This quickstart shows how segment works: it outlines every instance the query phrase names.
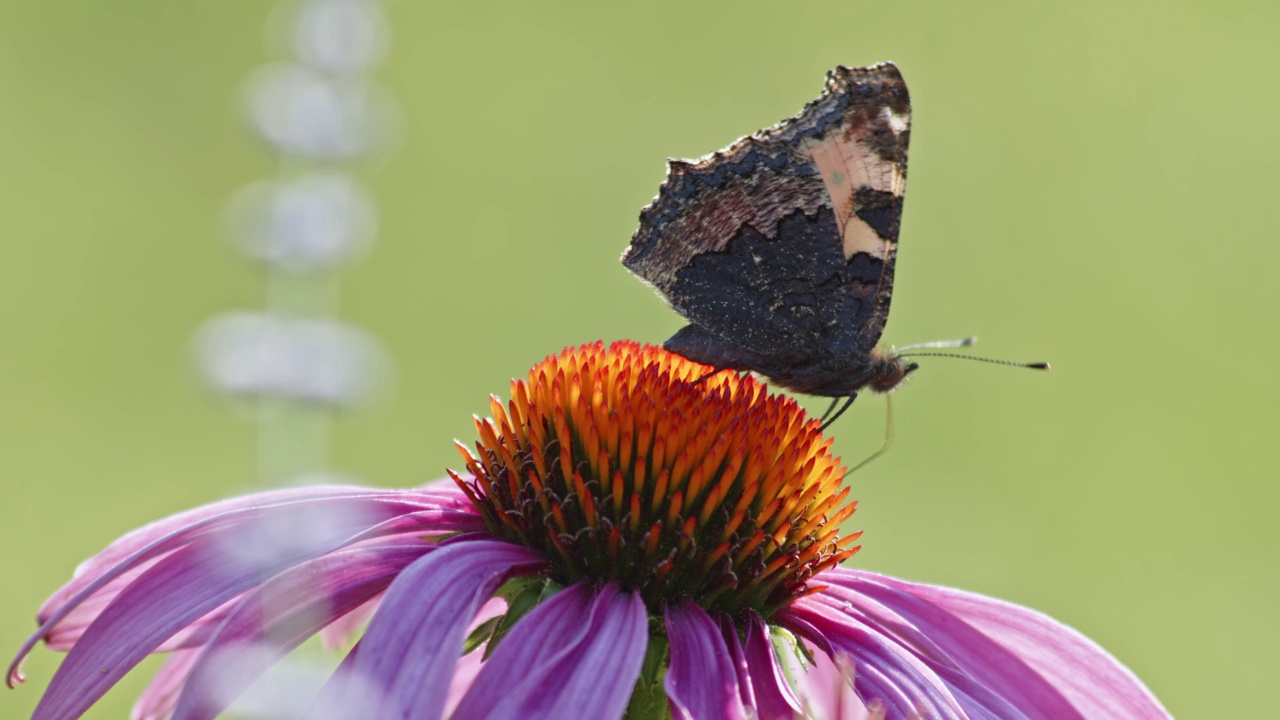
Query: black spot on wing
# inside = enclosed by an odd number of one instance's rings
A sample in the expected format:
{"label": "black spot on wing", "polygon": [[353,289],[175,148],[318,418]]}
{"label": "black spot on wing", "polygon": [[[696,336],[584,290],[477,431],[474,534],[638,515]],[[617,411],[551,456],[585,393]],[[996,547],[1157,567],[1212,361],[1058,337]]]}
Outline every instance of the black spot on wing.
{"label": "black spot on wing", "polygon": [[861,252],[855,254],[848,262],[849,276],[861,285],[874,285],[879,283],[883,268],[883,261],[869,253]]}
{"label": "black spot on wing", "polygon": [[878,190],[863,184],[854,192],[853,201],[855,215],[873,229],[881,239],[897,243],[903,204],[903,197],[889,192]]}

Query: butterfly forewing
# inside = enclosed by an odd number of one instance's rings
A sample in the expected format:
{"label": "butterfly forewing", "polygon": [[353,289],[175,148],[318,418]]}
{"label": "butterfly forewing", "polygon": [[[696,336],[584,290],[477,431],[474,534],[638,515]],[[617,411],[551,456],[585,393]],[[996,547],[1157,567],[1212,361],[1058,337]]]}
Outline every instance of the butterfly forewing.
{"label": "butterfly forewing", "polygon": [[666,343],[670,349],[711,365],[753,370],[796,390],[829,394],[832,374],[854,377],[866,369],[887,319],[905,182],[911,104],[901,76],[891,63],[867,68],[837,68],[828,75],[825,92],[797,116],[740,140],[726,149],[696,161],[671,161],[667,179],[652,204],[641,212],[639,227],[622,258],[624,265],[654,287],[691,324]]}

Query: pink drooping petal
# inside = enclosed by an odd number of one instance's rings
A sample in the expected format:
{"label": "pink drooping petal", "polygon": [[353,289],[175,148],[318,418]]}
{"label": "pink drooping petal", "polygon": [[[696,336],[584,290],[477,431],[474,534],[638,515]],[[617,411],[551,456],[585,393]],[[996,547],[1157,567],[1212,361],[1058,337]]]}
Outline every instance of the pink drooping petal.
{"label": "pink drooping petal", "polygon": [[[47,599],[38,611],[38,621],[44,625],[56,614],[63,616],[59,623],[48,628],[44,639],[54,649],[67,649],[79,635],[125,586],[165,555],[181,547],[187,538],[214,524],[221,518],[234,517],[238,511],[271,506],[295,501],[370,494],[372,490],[353,486],[321,486],[310,488],[285,489],[224,500],[170,516],[125,534],[77,567],[71,580]],[[91,584],[96,587],[92,595],[81,595]],[[82,596],[75,602],[70,601],[78,595]]]}
{"label": "pink drooping petal", "polygon": [[135,703],[130,716],[131,720],[167,720],[171,717],[183,687],[202,650],[201,648],[189,648],[172,653],[153,677],[142,694]]}
{"label": "pink drooping petal", "polygon": [[911,652],[882,634],[881,629],[867,624],[822,602],[816,594],[798,600],[774,616],[774,621],[813,643],[834,659],[846,657],[854,663],[857,680],[856,691],[865,703],[878,701],[884,709],[886,720],[901,720],[922,715],[940,720],[966,720],[965,710],[944,679]]}
{"label": "pink drooping petal", "polygon": [[714,619],[718,621],[724,643],[728,653],[725,659],[732,664],[736,677],[740,700],[745,708],[753,708],[757,705],[750,671],[748,665],[745,651],[739,638],[735,624],[729,616],[724,614],[718,614]]}
{"label": "pink drooping petal", "polygon": [[875,720],[878,716],[871,713],[855,692],[856,674],[852,662],[845,656],[834,658],[810,646],[812,664],[794,664],[793,669],[797,682],[796,692],[804,709],[803,713],[795,717],[812,718],[816,720]]}
{"label": "pink drooping petal", "polygon": [[821,580],[832,584],[825,594],[833,600],[874,613],[885,606],[933,643],[948,661],[968,676],[1009,702],[1029,719],[1119,717],[1141,719],[1170,717],[1160,703],[1124,665],[1078,632],[1034,610],[968,592],[899,580],[873,573],[842,569],[822,574]]}
{"label": "pink drooping petal", "polygon": [[156,649],[156,653],[173,652],[179,650],[203,645],[234,608],[241,598],[237,597],[229,600],[173,635]]}
{"label": "pink drooping petal", "polygon": [[[323,646],[328,650],[337,650],[353,644],[363,631],[381,603],[381,594],[352,611],[332,622],[321,631],[320,635]],[[491,598],[480,610],[468,630],[468,634],[481,623],[505,613],[507,608],[506,602],[500,598]]]}
{"label": "pink drooping petal", "polygon": [[483,643],[471,652],[462,656],[455,667],[448,691],[443,716],[452,719],[459,703],[469,690],[485,664],[484,656],[488,643]]}
{"label": "pink drooping petal", "polygon": [[[585,641],[562,659],[559,672],[548,674],[548,685],[553,688],[558,700],[551,707],[547,717],[556,718],[568,717],[581,710],[585,716],[605,718],[622,716],[643,666],[648,642],[648,619],[643,600],[638,593],[619,591],[610,598],[608,585],[593,601],[593,626]],[[514,717],[529,717],[518,713]]]}
{"label": "pink drooping petal", "polygon": [[32,720],[77,717],[144,657],[181,630],[219,606],[289,567],[339,548],[376,522],[377,514],[402,510],[397,503],[372,502],[360,498],[337,505],[299,502],[273,507],[266,514],[272,532],[269,542],[237,525],[223,526],[202,536],[164,557],[123,590],[84,633],[55,674]]}
{"label": "pink drooping petal", "polygon": [[[967,718],[1020,718],[1020,712],[1005,699],[959,669],[933,641],[892,610],[864,596],[857,605],[832,595],[839,590],[810,596],[809,602],[826,608],[834,614],[835,625],[829,629],[837,637],[850,631],[870,633],[885,648],[906,655],[908,664],[918,659],[926,670],[923,675],[931,681],[924,688],[931,688],[934,679],[946,687],[946,702],[954,700]],[[843,649],[836,647],[830,660],[842,668],[848,662],[852,674],[863,678],[856,687],[859,694],[869,699],[883,702],[883,698],[868,690],[880,682],[882,675],[880,668],[867,666],[853,668],[854,658]],[[918,694],[918,690],[909,689],[908,694]]]}
{"label": "pink drooping petal", "polygon": [[787,682],[770,640],[768,627],[754,611],[747,615],[746,640],[744,650],[751,686],[754,693],[756,711],[761,720],[773,720],[783,718],[787,720],[801,716],[801,706]]}
{"label": "pink drooping petal", "polygon": [[[124,536],[81,566],[75,578],[51,597],[40,610],[41,627],[27,639],[10,666],[8,676],[10,686],[23,680],[19,663],[42,637],[59,649],[69,648],[116,597],[147,571],[178,550],[203,539],[220,537],[234,553],[276,552],[277,546],[289,547],[332,518],[348,532],[347,542],[370,542],[369,538],[399,533],[470,532],[483,527],[477,514],[458,496],[442,491],[425,492],[420,490],[389,491],[326,487],[280,491],[230,500],[168,518]],[[166,651],[202,641],[224,616],[214,607],[206,618],[193,620],[188,627],[173,632],[163,647]]]}
{"label": "pink drooping petal", "polygon": [[324,689],[310,716],[327,720],[381,720],[389,718],[432,720],[441,717],[469,623],[484,602],[507,577],[540,571],[547,561],[532,549],[496,540],[467,538],[446,544],[406,568],[389,587],[364,636]]}
{"label": "pink drooping petal", "polygon": [[[450,685],[444,713],[444,717],[451,717],[462,698],[468,691],[484,664],[487,645],[487,641],[460,658],[457,665]],[[481,625],[506,613],[509,607],[506,601],[500,597],[493,597],[483,604],[467,628],[468,637]]]}
{"label": "pink drooping petal", "polygon": [[[320,641],[327,650],[335,650],[356,642],[383,600],[379,595],[326,626],[324,630],[320,630]],[[507,603],[494,597],[482,607],[477,618],[489,619],[507,612]],[[408,516],[396,520],[407,520],[420,527],[408,527],[404,534],[421,534],[420,523],[421,519]],[[451,530],[451,532],[479,532],[483,527],[476,514],[476,523],[470,527]],[[395,542],[398,538],[394,536],[377,539],[379,543]],[[456,491],[451,478],[444,479]]]}
{"label": "pink drooping petal", "polygon": [[[483,529],[478,515],[450,510],[431,509],[417,511],[396,516],[366,528],[348,539],[346,546],[352,548],[374,548],[405,544],[420,544],[424,537],[446,533],[472,533]],[[158,653],[204,644],[239,601],[237,597],[188,626],[157,648]],[[324,641],[328,643],[330,637],[337,639],[337,643],[350,642],[372,616],[378,606],[376,597],[363,606],[352,611],[321,631],[329,634]],[[333,624],[341,626],[330,631]]]}
{"label": "pink drooping petal", "polygon": [[329,623],[383,592],[404,568],[434,548],[425,544],[348,550],[337,552],[294,566],[245,596],[214,634],[188,679],[173,720],[213,719],[269,667]]}
{"label": "pink drooping petal", "polygon": [[326,650],[336,650],[353,644],[374,614],[381,601],[380,595],[371,599],[359,607],[335,620],[323,629],[320,633],[321,642]]}
{"label": "pink drooping petal", "polygon": [[406,513],[419,509],[435,508],[467,511],[465,498],[437,490],[427,492],[421,489],[399,490],[381,490],[356,486],[338,486],[328,485],[284,489],[242,496],[209,504],[167,517],[130,532],[114,541],[103,550],[77,567],[72,580],[52,595],[42,606],[39,613],[41,622],[89,585],[110,571],[121,572],[116,566],[125,563],[132,567],[138,562],[126,563],[143,550],[153,549],[150,558],[176,549],[193,536],[225,523],[238,521],[241,511],[259,510],[300,501],[345,500],[365,498],[405,503]]}
{"label": "pink drooping petal", "polygon": [[371,713],[361,714],[361,706],[369,707],[369,703],[362,703],[362,695],[366,697],[379,697],[382,691],[381,686],[365,680],[353,672],[361,651],[362,637],[343,658],[337,669],[332,673],[310,705],[303,717],[311,720],[385,720]]}
{"label": "pink drooping petal", "polygon": [[453,720],[524,720],[532,718],[566,718],[577,717],[610,720],[623,717],[641,669],[647,646],[647,616],[643,601],[637,593],[620,591],[613,583],[598,589],[581,582],[548,599],[527,614],[503,638],[452,715]]}
{"label": "pink drooping petal", "polygon": [[736,669],[717,622],[691,600],[685,600],[677,604],[668,604],[663,615],[670,645],[670,660],[664,683],[674,718],[681,720],[741,720],[748,717],[742,702]]}

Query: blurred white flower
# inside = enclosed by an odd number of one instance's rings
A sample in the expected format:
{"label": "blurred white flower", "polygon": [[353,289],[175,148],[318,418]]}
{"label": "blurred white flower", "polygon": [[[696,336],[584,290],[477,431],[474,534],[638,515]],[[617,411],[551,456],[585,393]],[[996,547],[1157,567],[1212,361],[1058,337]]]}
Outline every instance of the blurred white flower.
{"label": "blurred white flower", "polygon": [[344,406],[355,404],[369,397],[379,384],[388,363],[382,349],[370,335],[356,328],[331,319],[298,319],[263,313],[231,313],[213,319],[199,333],[197,339],[198,361],[205,375],[216,388],[228,393],[255,395],[272,395]]}
{"label": "blurred white flower", "polygon": [[[248,720],[299,720],[305,718],[314,698],[334,670],[333,664],[327,658],[295,654],[280,660],[278,649],[264,644],[243,647],[214,658],[208,671],[212,680],[207,690],[213,697],[206,700],[220,707],[229,706],[231,715]],[[240,680],[241,668],[247,666],[269,666],[262,679],[246,688]]]}
{"label": "blurred white flower", "polygon": [[334,78],[300,64],[280,63],[259,70],[249,82],[247,92],[250,118],[257,131],[269,142],[285,153],[322,160],[347,160],[370,154],[390,135],[393,119],[393,104],[389,96],[374,84],[355,78]]}
{"label": "blurred white flower", "polygon": [[354,179],[344,174],[318,173],[287,182],[261,181],[247,186],[233,197],[229,207],[230,222],[233,238],[250,257],[287,271],[303,271],[326,268],[342,262],[368,246],[376,230],[376,213],[369,197]]}
{"label": "blurred white flower", "polygon": [[301,61],[313,67],[336,73],[358,72],[375,66],[385,58],[390,33],[386,17],[380,3],[369,0],[312,0],[294,8],[289,33],[293,53]]}

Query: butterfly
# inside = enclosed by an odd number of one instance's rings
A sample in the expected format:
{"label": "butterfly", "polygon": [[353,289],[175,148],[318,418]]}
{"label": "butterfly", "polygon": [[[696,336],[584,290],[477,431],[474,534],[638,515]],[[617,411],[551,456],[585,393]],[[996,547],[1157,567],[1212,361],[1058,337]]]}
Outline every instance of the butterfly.
{"label": "butterfly", "polygon": [[838,67],[828,73],[824,93],[794,117],[735,142],[727,148],[694,161],[672,160],[656,199],[640,213],[639,226],[620,261],[654,289],[689,323],[663,344],[667,350],[714,368],[753,371],[785,389],[812,395],[847,399],[837,416],[851,404],[861,389],[888,393],[918,366],[877,346],[889,314],[907,169],[912,107],[905,83],[895,64],[857,68]]}

